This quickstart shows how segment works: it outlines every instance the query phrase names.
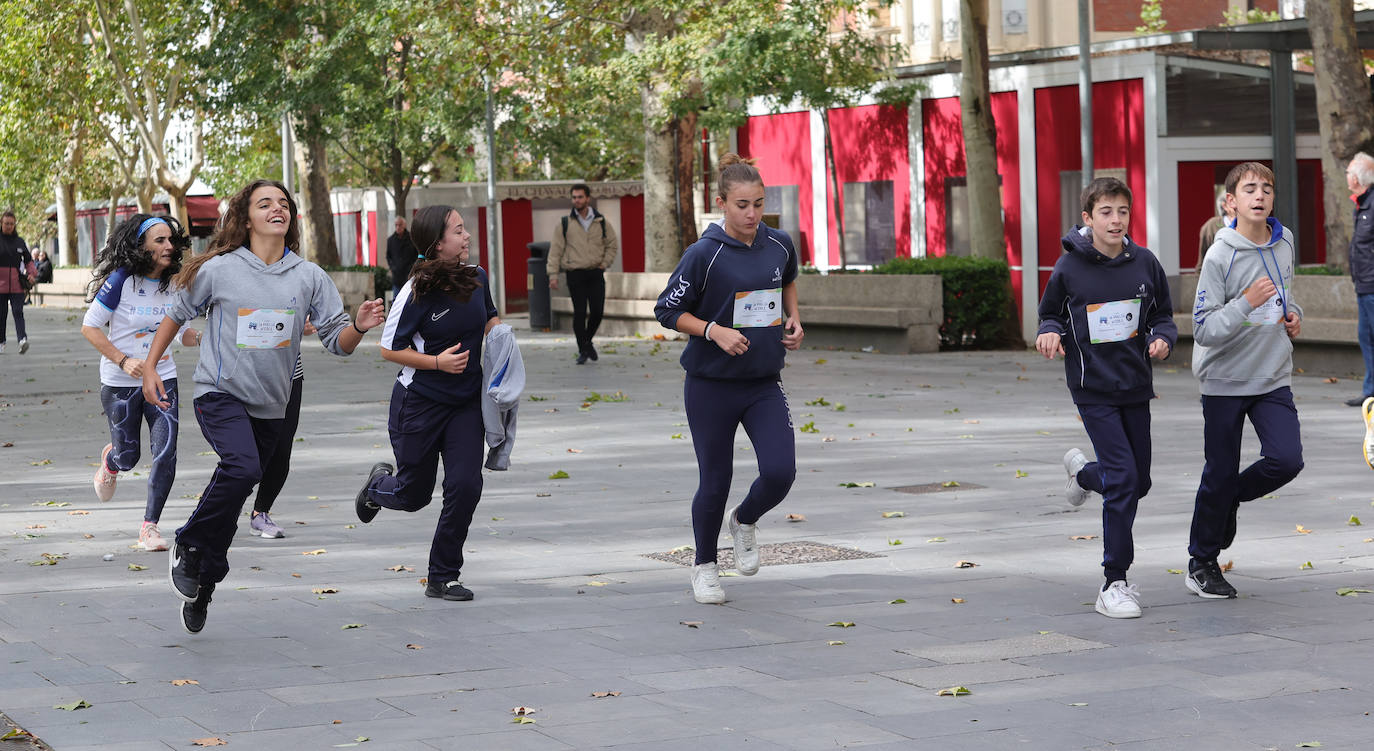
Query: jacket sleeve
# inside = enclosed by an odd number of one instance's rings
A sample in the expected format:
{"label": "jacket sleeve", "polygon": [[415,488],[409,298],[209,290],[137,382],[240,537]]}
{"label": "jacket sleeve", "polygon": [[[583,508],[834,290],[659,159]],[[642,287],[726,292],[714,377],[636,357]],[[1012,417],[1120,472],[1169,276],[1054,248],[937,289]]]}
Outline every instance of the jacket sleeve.
{"label": "jacket sleeve", "polygon": [[565,250],[565,240],[561,222],[568,221],[566,217],[561,220],[560,224],[555,226],[553,237],[551,241],[549,255],[547,259],[546,268],[547,272],[550,277],[556,276],[559,272],[561,268],[561,260]]}
{"label": "jacket sleeve", "polygon": [[351,316],[344,310],[342,300],[333,281],[324,270],[312,264],[314,279],[309,309],[310,319],[316,326],[318,335],[325,348],[336,355],[346,356],[350,354],[342,349],[338,342],[341,331],[352,322]]}
{"label": "jacket sleeve", "polygon": [[704,281],[700,256],[689,248],[671,276],[668,284],[659,297],[655,307],[655,316],[665,328],[676,330],[676,323],[683,313],[695,312]]}
{"label": "jacket sleeve", "polygon": [[1193,310],[1193,336],[1195,343],[1204,346],[1214,346],[1226,342],[1240,330],[1253,308],[1243,294],[1231,300],[1226,299],[1224,264],[1230,261],[1222,259],[1222,254],[1209,251],[1199,275],[1197,293]]}
{"label": "jacket sleeve", "polygon": [[1055,333],[1063,336],[1068,327],[1068,316],[1072,314],[1067,310],[1067,296],[1059,269],[1056,267],[1047,284],[1038,308],[1039,326],[1036,334]]}
{"label": "jacket sleeve", "polygon": [[1147,318],[1149,333],[1146,343],[1147,349],[1151,342],[1157,339],[1165,341],[1171,354],[1176,345],[1178,333],[1177,326],[1173,318],[1173,304],[1167,276],[1157,259],[1152,259],[1154,263],[1154,287],[1158,291],[1153,299],[1150,314]]}
{"label": "jacket sleeve", "polygon": [[608,220],[603,217],[602,220],[605,231],[605,235],[603,239],[603,244],[602,267],[608,270],[614,262],[618,251],[618,237],[615,229]]}

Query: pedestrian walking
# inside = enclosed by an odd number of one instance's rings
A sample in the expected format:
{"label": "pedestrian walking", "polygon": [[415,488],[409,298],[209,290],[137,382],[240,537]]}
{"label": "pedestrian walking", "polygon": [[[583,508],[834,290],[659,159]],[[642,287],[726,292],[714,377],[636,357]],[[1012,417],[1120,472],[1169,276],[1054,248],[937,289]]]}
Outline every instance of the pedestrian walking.
{"label": "pedestrian walking", "polygon": [[394,223],[394,233],[388,237],[386,255],[392,281],[393,295],[393,303],[405,281],[409,278],[411,270],[416,260],[417,252],[408,234],[406,219],[401,216],[396,216]]}
{"label": "pedestrian walking", "polygon": [[573,304],[573,327],[578,347],[577,364],[599,360],[593,341],[603,316],[605,295],[605,272],[614,262],[619,247],[616,232],[603,215],[590,205],[590,187],[579,182],[570,189],[572,209],[569,215],[562,217],[559,231],[553,237],[546,265],[550,289],[558,289],[558,272],[565,271],[569,294]]}
{"label": "pedestrian walking", "polygon": [[27,245],[17,233],[17,218],[11,210],[0,213],[0,353],[4,353],[6,346],[6,320],[9,312],[13,313],[15,328],[20,354],[25,354],[29,347],[23,312],[27,292],[35,282],[37,270]]}

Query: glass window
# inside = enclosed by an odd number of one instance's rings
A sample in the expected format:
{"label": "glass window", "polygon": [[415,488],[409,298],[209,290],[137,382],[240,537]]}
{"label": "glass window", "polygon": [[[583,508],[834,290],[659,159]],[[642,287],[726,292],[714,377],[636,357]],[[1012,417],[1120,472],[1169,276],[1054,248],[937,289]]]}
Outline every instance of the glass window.
{"label": "glass window", "polygon": [[893,258],[895,254],[896,239],[894,193],[893,182],[888,180],[844,184],[844,202],[845,260],[849,265],[873,265],[882,263]]}
{"label": "glass window", "polygon": [[[965,257],[971,255],[971,241],[967,179],[963,176],[946,178],[946,200],[945,204],[946,220],[946,244],[945,255]],[[999,175],[999,193],[1003,178]]]}

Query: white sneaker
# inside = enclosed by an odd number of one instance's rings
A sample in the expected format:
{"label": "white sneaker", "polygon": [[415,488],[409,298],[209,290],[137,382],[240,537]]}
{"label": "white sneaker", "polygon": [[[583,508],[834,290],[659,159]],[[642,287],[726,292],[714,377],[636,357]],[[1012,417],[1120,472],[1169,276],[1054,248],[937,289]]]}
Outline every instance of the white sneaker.
{"label": "white sneaker", "polygon": [[28,351],[29,347],[28,341],[26,337],[19,339],[20,355],[24,354]]}
{"label": "white sneaker", "polygon": [[1068,478],[1065,490],[1065,496],[1069,504],[1076,507],[1082,505],[1093,491],[1082,487],[1078,482],[1077,475],[1089,461],[1081,450],[1077,448],[1072,448],[1064,455],[1063,462]]}
{"label": "white sneaker", "polygon": [[5,352],[6,344],[5,342],[0,342],[0,354],[2,354]]}
{"label": "white sneaker", "polygon": [[707,604],[721,604],[725,602],[725,596],[719,580],[718,564],[715,562],[693,565],[692,576],[692,583],[694,598],[698,603]]}
{"label": "white sneaker", "polygon": [[740,524],[737,519],[738,506],[730,512],[728,521],[730,533],[733,539],[735,561],[738,572],[746,576],[752,576],[758,572],[760,565],[760,557],[756,541],[756,524]]}
{"label": "white sneaker", "polygon": [[1096,602],[1095,608],[1097,612],[1111,618],[1139,618],[1142,613],[1138,600],[1139,594],[1137,588],[1133,585],[1129,585],[1123,580],[1118,580],[1111,583],[1106,589],[1099,592]]}
{"label": "white sneaker", "polygon": [[1362,404],[1362,413],[1366,428],[1363,450],[1365,461],[1370,468],[1374,470],[1374,397],[1367,397]]}
{"label": "white sneaker", "polygon": [[107,444],[102,451],[100,462],[93,479],[94,488],[98,499],[103,502],[109,501],[115,493],[117,480],[117,475],[108,471],[106,462],[108,455],[112,449],[112,444]]}
{"label": "white sneaker", "polygon": [[144,521],[142,525],[139,537],[139,545],[146,551],[164,551],[168,549],[168,544],[161,535],[156,523]]}

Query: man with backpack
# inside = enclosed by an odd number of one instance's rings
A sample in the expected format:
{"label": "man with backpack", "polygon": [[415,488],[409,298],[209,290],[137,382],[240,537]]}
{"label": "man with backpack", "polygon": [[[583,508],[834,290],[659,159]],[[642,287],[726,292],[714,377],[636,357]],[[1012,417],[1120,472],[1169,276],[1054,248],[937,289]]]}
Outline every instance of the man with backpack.
{"label": "man with backpack", "polygon": [[579,182],[571,188],[572,211],[562,219],[560,227],[553,237],[547,263],[550,289],[558,289],[558,272],[566,272],[568,289],[573,305],[573,327],[578,346],[577,364],[599,359],[592,340],[601,321],[604,309],[605,287],[604,271],[614,262],[618,248],[617,234],[604,216],[590,206],[590,187]]}

